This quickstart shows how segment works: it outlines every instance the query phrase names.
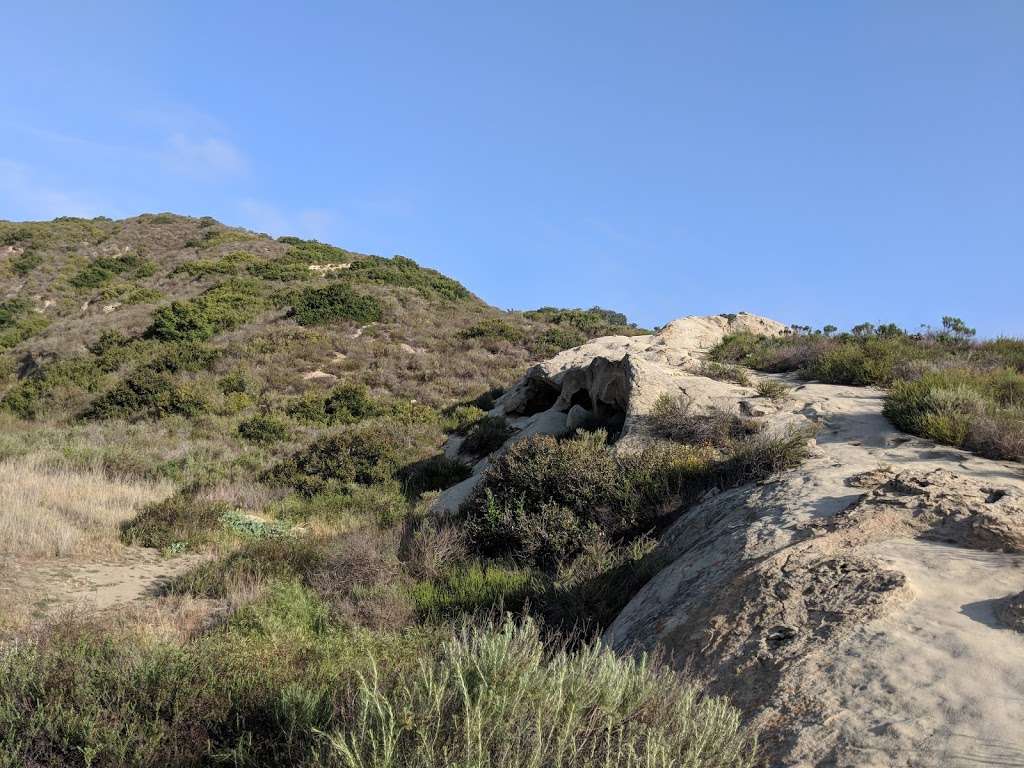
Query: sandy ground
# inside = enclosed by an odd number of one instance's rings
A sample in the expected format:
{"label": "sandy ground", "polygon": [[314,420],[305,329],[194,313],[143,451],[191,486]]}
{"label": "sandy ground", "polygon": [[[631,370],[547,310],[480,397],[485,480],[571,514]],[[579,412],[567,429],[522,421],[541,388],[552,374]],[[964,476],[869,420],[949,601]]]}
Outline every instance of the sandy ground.
{"label": "sandy ground", "polygon": [[817,661],[809,677],[833,713],[824,722],[802,731],[797,750],[810,764],[845,766],[1024,766],[1024,636],[1001,625],[993,612],[998,599],[1017,591],[1024,582],[1024,556],[984,552],[919,540],[896,540],[870,546],[865,550],[885,564],[907,575],[915,597],[900,610],[855,630],[830,658]]}
{"label": "sandy ground", "polygon": [[[861,558],[876,568],[902,574],[901,597],[846,624],[837,618],[834,633],[823,640],[809,628],[817,619],[805,611],[799,633],[815,637],[793,658],[765,646],[763,630],[742,606],[722,607],[722,594],[750,595],[750,575],[769,562],[811,550],[821,529],[865,496],[855,479],[862,473],[887,470],[921,475],[939,468],[981,486],[1024,497],[1024,466],[990,460],[898,433],[882,415],[883,391],[812,383],[799,386],[772,420],[779,425],[809,419],[820,425],[815,453],[801,468],[756,488],[728,491],[694,509],[667,532],[662,544],[675,560],[635,597],[606,633],[605,641],[620,649],[662,646],[686,657],[688,669],[711,676],[718,691],[734,696],[759,723],[769,723],[783,734],[769,749],[769,764],[792,766],[1024,766],[1024,636],[1002,625],[994,612],[1000,601],[1024,589],[1024,556],[926,540],[905,531],[886,538],[874,531],[867,543],[825,551]],[[706,628],[709,618],[722,622],[717,631]],[[846,605],[826,606],[841,618]],[[736,591],[744,577],[748,593]]]}
{"label": "sandy ground", "polygon": [[156,596],[169,580],[202,560],[201,556],[162,557],[157,550],[134,547],[127,547],[115,555],[85,562],[66,559],[31,560],[6,557],[0,561],[0,617],[13,617],[23,620],[44,618],[63,606],[75,606],[100,610]]}

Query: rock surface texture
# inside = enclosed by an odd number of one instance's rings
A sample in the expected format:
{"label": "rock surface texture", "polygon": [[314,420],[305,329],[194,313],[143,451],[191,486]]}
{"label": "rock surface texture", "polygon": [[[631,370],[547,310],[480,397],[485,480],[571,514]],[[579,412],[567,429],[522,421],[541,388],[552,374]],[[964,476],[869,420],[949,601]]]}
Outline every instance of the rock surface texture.
{"label": "rock surface texture", "polygon": [[636,595],[605,634],[605,642],[623,651],[660,647],[671,652],[677,664],[705,678],[713,692],[728,694],[760,728],[769,766],[955,766],[1024,765],[1024,637],[1014,630],[1024,576],[1024,467],[988,460],[898,433],[881,414],[883,393],[873,389],[808,383],[797,387],[773,419],[808,418],[820,425],[814,456],[801,467],[762,484],[726,491],[685,512],[659,543],[671,562]]}
{"label": "rock surface texture", "polygon": [[[741,329],[774,335],[786,332],[782,324],[747,314],[681,318],[650,336],[599,338],[534,367],[499,399],[491,415],[504,416],[515,431],[499,452],[531,433],[566,434],[577,428],[609,428],[621,450],[646,439],[643,420],[660,394],[686,394],[697,413],[714,407],[758,418],[771,430],[814,422],[819,428],[811,458],[799,468],[761,483],[713,494],[684,513],[658,543],[668,563],[632,600],[605,633],[605,643],[623,652],[666,649],[679,667],[706,681],[710,691],[729,695],[760,731],[767,766],[1024,766],[1024,466],[988,460],[901,434],[881,415],[884,393],[876,389],[796,382],[787,399],[773,404],[750,388],[699,375],[705,352],[727,334]],[[439,497],[438,505],[453,512],[477,485],[494,455],[475,459],[475,475]],[[450,456],[462,456],[457,438],[446,449]]]}

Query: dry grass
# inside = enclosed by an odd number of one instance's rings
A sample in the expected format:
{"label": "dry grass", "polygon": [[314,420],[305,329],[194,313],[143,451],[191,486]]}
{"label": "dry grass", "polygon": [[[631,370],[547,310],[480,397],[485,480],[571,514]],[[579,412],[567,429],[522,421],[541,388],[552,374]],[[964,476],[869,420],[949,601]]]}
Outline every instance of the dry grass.
{"label": "dry grass", "polygon": [[120,547],[118,525],[133,516],[143,505],[168,497],[174,488],[169,482],[151,482],[108,478],[100,469],[76,470],[51,460],[43,453],[0,461],[0,553],[32,557],[59,557],[110,552]]}

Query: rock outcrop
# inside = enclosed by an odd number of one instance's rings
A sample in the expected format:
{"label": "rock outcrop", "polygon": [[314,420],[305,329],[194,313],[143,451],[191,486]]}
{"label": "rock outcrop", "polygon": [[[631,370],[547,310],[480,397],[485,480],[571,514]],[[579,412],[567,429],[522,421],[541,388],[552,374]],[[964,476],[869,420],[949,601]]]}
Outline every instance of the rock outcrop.
{"label": "rock outcrop", "polygon": [[[701,376],[697,373],[707,351],[729,334],[744,331],[777,336],[788,331],[782,323],[745,313],[704,317],[695,316],[680,318],[651,335],[603,337],[563,352],[549,360],[534,366],[499,398],[489,415],[504,417],[513,431],[503,449],[517,441],[534,434],[565,435],[579,429],[604,428],[624,445],[644,438],[643,419],[661,394],[686,394],[695,412],[717,407],[733,411],[755,394],[751,389]],[[435,511],[454,512],[478,485],[492,457],[478,459],[461,455],[461,438],[455,438],[445,447],[446,456],[475,459],[473,476],[444,492],[435,503]]]}
{"label": "rock outcrop", "polygon": [[888,766],[936,766],[976,764],[1017,764],[1023,755],[1024,638],[1004,628],[1017,619],[1013,599],[1004,599],[1024,586],[1024,472],[1019,465],[989,461],[897,433],[881,414],[882,391],[811,383],[796,387],[788,405],[769,419],[804,417],[820,424],[814,455],[804,466],[759,485],[729,490],[690,509],[663,537],[660,546],[669,564],[639,592],[607,631],[604,641],[623,651],[660,648],[671,652],[677,664],[707,680],[711,691],[729,695],[761,730],[769,765]]}

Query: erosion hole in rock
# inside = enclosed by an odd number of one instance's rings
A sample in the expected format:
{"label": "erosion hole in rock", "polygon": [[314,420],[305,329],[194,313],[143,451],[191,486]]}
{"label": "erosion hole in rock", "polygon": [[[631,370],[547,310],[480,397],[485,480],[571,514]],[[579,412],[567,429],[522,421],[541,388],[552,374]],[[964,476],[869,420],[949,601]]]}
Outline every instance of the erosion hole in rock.
{"label": "erosion hole in rock", "polygon": [[614,443],[621,435],[626,420],[626,411],[622,405],[599,398],[595,398],[587,388],[582,387],[575,390],[567,399],[563,390],[562,404],[569,416],[569,429],[582,429],[589,431],[603,430],[607,433],[609,443]]}
{"label": "erosion hole in rock", "polygon": [[531,416],[549,410],[557,401],[560,395],[560,390],[555,386],[541,379],[530,379],[527,384],[527,393],[522,405],[508,415],[521,416]]}
{"label": "erosion hole in rock", "polygon": [[587,389],[578,389],[573,395],[570,400],[570,408],[575,405],[579,405],[588,410],[594,411],[594,407],[590,393]]}

